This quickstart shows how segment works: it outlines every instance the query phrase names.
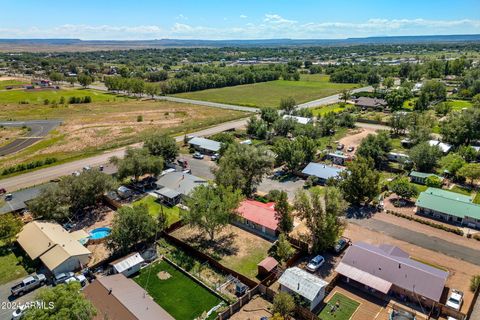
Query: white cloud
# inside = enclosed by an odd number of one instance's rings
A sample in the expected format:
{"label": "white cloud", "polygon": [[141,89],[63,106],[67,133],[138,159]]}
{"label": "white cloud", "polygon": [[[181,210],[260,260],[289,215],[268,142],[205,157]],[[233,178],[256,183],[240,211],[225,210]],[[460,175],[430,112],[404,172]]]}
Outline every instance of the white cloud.
{"label": "white cloud", "polygon": [[188,17],[184,16],[183,14],[179,14],[176,18],[178,20],[188,20]]}
{"label": "white cloud", "polygon": [[231,26],[211,26],[199,25],[184,22],[187,18],[182,15],[182,21],[176,22],[169,26],[165,25],[116,26],[112,25],[81,25],[67,24],[49,28],[32,27],[28,28],[0,28],[0,38],[56,38],[107,39],[147,39],[170,38],[211,39],[227,39],[304,38],[336,38],[390,35],[452,34],[471,33],[480,33],[480,20],[463,19],[459,20],[394,19],[384,19],[378,18],[356,23],[337,21],[321,21],[301,22],[285,18],[277,14],[267,14],[259,21],[254,21],[250,19],[248,23]]}
{"label": "white cloud", "polygon": [[239,17],[242,19],[245,19],[249,17],[243,14],[242,13]]}

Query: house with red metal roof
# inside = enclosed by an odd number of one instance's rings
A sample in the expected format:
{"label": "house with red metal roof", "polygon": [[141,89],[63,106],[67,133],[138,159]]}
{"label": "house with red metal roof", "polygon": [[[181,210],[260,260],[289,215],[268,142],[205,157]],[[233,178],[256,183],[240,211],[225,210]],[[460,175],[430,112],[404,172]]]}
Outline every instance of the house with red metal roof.
{"label": "house with red metal roof", "polygon": [[278,221],[275,214],[274,202],[264,203],[258,201],[246,199],[242,202],[237,210],[238,218],[234,222],[237,226],[241,227],[268,239],[273,240],[277,238]]}

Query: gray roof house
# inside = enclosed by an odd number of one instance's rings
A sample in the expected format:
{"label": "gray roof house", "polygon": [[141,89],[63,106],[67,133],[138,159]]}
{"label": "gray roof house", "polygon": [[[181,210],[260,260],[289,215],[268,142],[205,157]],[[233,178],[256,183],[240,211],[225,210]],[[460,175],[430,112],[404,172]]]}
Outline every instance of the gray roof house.
{"label": "gray roof house", "polygon": [[335,271],[348,279],[379,292],[386,294],[394,292],[404,295],[413,296],[416,300],[419,296],[434,302],[439,302],[443,292],[449,273],[439,269],[414,260],[409,257],[408,253],[397,247],[385,244],[376,246],[362,242],[357,242],[350,247],[336,268]]}
{"label": "gray roof house", "polygon": [[328,179],[333,178],[339,178],[340,174],[344,169],[331,166],[327,165],[328,164],[310,162],[302,171],[302,174],[309,176],[313,176],[317,177],[320,181],[321,183],[325,183]]}
{"label": "gray roof house", "polygon": [[384,108],[388,105],[386,101],[387,100],[374,98],[366,97],[360,97],[355,100],[355,105],[362,108],[385,109]]}
{"label": "gray roof house", "polygon": [[29,188],[13,192],[12,191],[12,196],[13,196],[12,200],[6,201],[4,205],[0,207],[0,214],[3,214],[11,212],[15,212],[27,209],[27,203],[32,200],[39,196],[43,189],[45,189],[54,183],[48,183],[42,185]]}
{"label": "gray roof house", "polygon": [[188,144],[196,150],[201,152],[208,153],[215,153],[219,151],[221,147],[221,143],[216,141],[200,137],[194,137],[188,141]]}
{"label": "gray roof house", "polygon": [[327,287],[328,283],[322,279],[308,272],[297,267],[293,267],[286,270],[279,279],[278,281],[280,285],[280,290],[295,293],[304,298],[310,305],[310,310],[312,310],[325,298],[325,288]]}
{"label": "gray roof house", "polygon": [[157,187],[156,193],[160,199],[167,203],[167,204],[174,205],[180,202],[181,198],[187,196],[192,192],[194,188],[200,185],[207,185],[207,180],[197,177],[193,175],[181,172],[169,172],[158,179],[156,183]]}

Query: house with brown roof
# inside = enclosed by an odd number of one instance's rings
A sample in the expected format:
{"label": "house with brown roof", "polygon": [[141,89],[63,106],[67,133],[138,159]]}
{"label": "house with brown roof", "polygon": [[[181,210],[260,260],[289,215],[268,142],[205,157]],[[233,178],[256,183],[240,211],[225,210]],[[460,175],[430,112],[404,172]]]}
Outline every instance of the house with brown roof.
{"label": "house with brown roof", "polygon": [[276,216],[273,202],[265,203],[247,199],[242,202],[237,210],[238,217],[234,221],[233,223],[239,226],[268,239],[273,240],[277,238],[278,220]]}
{"label": "house with brown roof", "polygon": [[356,106],[363,109],[373,109],[382,111],[387,108],[388,104],[387,104],[386,100],[382,99],[366,97],[360,97],[356,99],[355,100],[355,106]]}
{"label": "house with brown roof", "polygon": [[407,297],[412,301],[419,302],[423,305],[431,306],[439,303],[444,291],[446,281],[449,275],[448,272],[439,269],[414,260],[409,257],[408,253],[397,247],[385,244],[376,246],[362,242],[356,242],[347,251],[335,270],[347,282],[360,288],[365,289],[371,293],[385,297],[389,295],[403,297]]}
{"label": "house with brown roof", "polygon": [[24,226],[17,236],[17,241],[19,244],[32,260],[40,259],[45,266],[53,273],[58,273],[74,271],[84,267],[88,262],[90,258],[91,252],[80,243],[79,239],[84,232],[81,230],[77,232],[70,233],[64,229],[61,225],[53,222],[39,221],[32,221]]}
{"label": "house with brown roof", "polygon": [[134,281],[120,273],[114,275],[98,278],[86,287],[83,291],[87,299],[91,301],[97,311],[97,314],[93,320],[115,319],[130,320],[174,320],[174,318],[160,306],[149,296],[147,292]]}

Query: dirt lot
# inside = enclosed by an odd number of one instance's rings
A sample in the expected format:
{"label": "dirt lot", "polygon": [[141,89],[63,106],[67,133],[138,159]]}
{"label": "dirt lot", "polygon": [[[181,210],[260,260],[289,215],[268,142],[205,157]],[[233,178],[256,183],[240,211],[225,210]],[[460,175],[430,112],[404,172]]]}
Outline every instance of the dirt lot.
{"label": "dirt lot", "polygon": [[19,127],[1,127],[0,125],[0,146],[3,146],[24,135],[27,131],[26,129]]}
{"label": "dirt lot", "polygon": [[254,280],[257,274],[257,264],[267,256],[272,243],[254,234],[232,225],[229,225],[216,235],[213,242],[207,239],[205,235],[198,230],[187,226],[177,229],[171,235],[195,247],[199,250],[206,253],[227,267],[232,269]]}
{"label": "dirt lot", "polygon": [[340,139],[339,142],[340,143],[345,145],[345,150],[352,146],[355,148],[353,152],[349,153],[351,155],[355,154],[356,151],[362,140],[369,134],[374,134],[377,132],[373,129],[369,128],[355,128],[357,129],[349,130],[349,131],[346,136]]}
{"label": "dirt lot", "polygon": [[60,160],[64,157],[80,156],[86,152],[115,147],[140,141],[144,135],[153,132],[178,133],[212,125],[245,116],[245,113],[229,110],[218,111],[218,109],[171,102],[138,101],[131,99],[125,101],[123,99],[116,102],[102,102],[87,104],[79,104],[59,107],[10,104],[2,107],[0,118],[10,115],[16,119],[23,119],[27,117],[31,119],[40,117],[52,119],[63,119],[63,124],[55,130],[43,141],[21,152],[5,158],[0,167],[8,167],[24,161],[31,161],[41,157],[53,156]]}
{"label": "dirt lot", "polygon": [[470,280],[473,275],[480,274],[480,266],[479,266],[432,251],[406,242],[395,239],[384,234],[367,229],[351,223],[347,226],[344,235],[350,238],[353,242],[358,241],[362,241],[377,245],[386,243],[397,246],[409,253],[413,257],[434,265],[440,266],[448,270],[450,275],[447,281],[446,286],[451,289],[454,288],[464,292],[464,303],[461,311],[466,312],[472,302],[473,294],[469,289]]}
{"label": "dirt lot", "polygon": [[269,311],[272,306],[272,304],[260,296],[256,296],[245,305],[236,313],[229,319],[236,320],[257,320],[263,317],[268,317],[269,319],[272,315],[270,311]]}

